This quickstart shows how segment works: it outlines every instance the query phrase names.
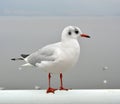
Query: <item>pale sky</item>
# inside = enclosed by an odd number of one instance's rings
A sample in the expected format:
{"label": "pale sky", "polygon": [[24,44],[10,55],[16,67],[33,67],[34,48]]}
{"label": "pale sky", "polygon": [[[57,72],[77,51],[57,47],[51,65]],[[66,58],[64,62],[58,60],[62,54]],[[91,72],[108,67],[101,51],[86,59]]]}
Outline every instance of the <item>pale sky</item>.
{"label": "pale sky", "polygon": [[0,0],[0,16],[120,16],[120,0]]}

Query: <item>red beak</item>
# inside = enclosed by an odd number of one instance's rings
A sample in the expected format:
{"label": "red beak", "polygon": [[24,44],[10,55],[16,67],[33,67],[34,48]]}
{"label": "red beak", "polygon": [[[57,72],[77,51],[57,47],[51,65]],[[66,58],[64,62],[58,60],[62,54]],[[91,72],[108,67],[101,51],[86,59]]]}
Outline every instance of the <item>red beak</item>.
{"label": "red beak", "polygon": [[90,38],[90,36],[86,34],[80,34],[81,37]]}

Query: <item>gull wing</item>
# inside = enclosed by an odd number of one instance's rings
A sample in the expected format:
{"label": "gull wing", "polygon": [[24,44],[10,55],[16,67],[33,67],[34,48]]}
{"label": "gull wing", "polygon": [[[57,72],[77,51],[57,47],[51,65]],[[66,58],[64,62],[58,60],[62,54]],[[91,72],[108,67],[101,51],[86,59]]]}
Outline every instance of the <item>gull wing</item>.
{"label": "gull wing", "polygon": [[41,63],[43,61],[55,61],[57,59],[58,55],[58,50],[59,50],[58,46],[54,45],[51,45],[44,47],[41,49],[40,49],[37,51],[28,56],[27,60],[30,64],[35,65],[37,64],[35,63]]}

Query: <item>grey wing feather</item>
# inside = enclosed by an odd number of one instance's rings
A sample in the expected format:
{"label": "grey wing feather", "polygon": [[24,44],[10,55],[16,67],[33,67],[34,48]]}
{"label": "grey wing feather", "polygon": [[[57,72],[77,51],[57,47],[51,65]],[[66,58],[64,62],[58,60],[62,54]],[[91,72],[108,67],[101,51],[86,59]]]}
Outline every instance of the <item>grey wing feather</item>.
{"label": "grey wing feather", "polygon": [[36,63],[41,63],[41,61],[55,61],[56,57],[55,59],[55,49],[54,49],[50,47],[45,47],[37,51],[29,56],[28,57],[28,62],[33,65],[36,65]]}

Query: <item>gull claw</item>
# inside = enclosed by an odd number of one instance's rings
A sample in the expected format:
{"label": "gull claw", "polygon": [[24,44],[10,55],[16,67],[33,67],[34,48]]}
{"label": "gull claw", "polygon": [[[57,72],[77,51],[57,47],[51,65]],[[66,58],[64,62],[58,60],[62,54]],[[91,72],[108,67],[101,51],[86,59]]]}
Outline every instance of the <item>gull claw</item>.
{"label": "gull claw", "polygon": [[60,87],[59,90],[64,90],[68,91],[69,89],[62,87]]}
{"label": "gull claw", "polygon": [[47,93],[53,93],[58,89],[52,88],[48,88],[46,92]]}

